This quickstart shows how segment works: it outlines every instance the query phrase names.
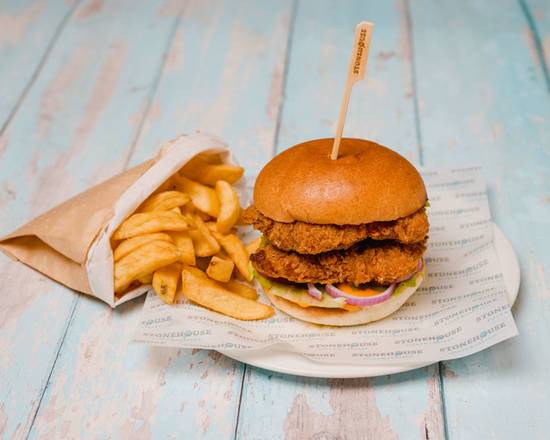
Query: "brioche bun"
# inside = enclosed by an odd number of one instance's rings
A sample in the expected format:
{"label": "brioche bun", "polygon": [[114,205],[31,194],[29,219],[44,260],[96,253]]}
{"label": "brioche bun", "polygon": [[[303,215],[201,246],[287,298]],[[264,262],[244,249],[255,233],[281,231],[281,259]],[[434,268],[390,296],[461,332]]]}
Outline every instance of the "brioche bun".
{"label": "brioche bun", "polygon": [[338,159],[330,160],[333,138],[325,138],[302,143],[292,147],[273,158],[258,175],[254,189],[254,205],[264,215],[276,221],[286,223],[299,221],[316,224],[356,225],[380,221],[389,221],[410,215],[423,207],[427,199],[426,190],[421,176],[412,164],[399,154],[379,144],[364,139],[342,138]]}

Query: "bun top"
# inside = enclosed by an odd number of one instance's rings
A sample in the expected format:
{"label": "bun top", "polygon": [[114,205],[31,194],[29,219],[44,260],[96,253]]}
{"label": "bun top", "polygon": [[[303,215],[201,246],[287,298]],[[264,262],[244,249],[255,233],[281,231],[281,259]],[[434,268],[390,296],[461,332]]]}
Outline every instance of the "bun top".
{"label": "bun top", "polygon": [[421,176],[412,164],[399,154],[383,146],[367,140],[348,138],[342,138],[338,160],[330,160],[333,138],[325,138],[298,144],[281,153],[268,162],[259,174],[254,187],[254,205],[264,215],[276,221],[286,223],[297,221],[318,224],[362,224],[377,221],[389,221],[410,215],[424,206],[427,199],[426,190]]}

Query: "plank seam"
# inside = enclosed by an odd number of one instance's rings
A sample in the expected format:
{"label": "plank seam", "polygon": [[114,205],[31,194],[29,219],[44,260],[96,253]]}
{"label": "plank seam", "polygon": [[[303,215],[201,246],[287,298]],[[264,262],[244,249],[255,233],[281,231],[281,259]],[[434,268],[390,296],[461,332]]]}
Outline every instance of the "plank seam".
{"label": "plank seam", "polygon": [[423,150],[423,144],[421,128],[420,113],[417,90],[417,77],[413,36],[412,28],[413,28],[409,2],[408,0],[404,0],[405,4],[404,11],[405,9],[405,14],[406,30],[408,34],[408,48],[410,56],[410,61],[412,94],[414,114],[415,128],[416,128],[415,132],[417,144],[418,160],[420,165],[424,165]]}
{"label": "plank seam", "polygon": [[443,419],[444,437],[447,440],[449,439],[449,435],[447,419],[447,408],[445,396],[444,373],[445,366],[443,362],[438,362],[437,368],[438,372],[439,385],[439,389],[441,404],[441,410]]}
{"label": "plank seam", "polygon": [[290,12],[291,16],[289,26],[285,51],[285,60],[283,72],[283,78],[281,87],[282,93],[282,98],[279,103],[278,110],[277,119],[275,127],[275,133],[271,155],[271,157],[276,156],[278,149],[279,135],[286,93],[286,89],[292,46],[292,39],[294,34],[297,12],[298,0],[293,0]]}
{"label": "plank seam", "polygon": [[241,405],[244,387],[245,385],[245,379],[248,368],[248,366],[245,362],[243,367],[241,383],[238,402],[237,412],[236,416],[234,433],[233,438],[235,440],[237,439],[238,430],[240,418]]}
{"label": "plank seam", "polygon": [[[286,44],[285,49],[285,58],[283,72],[283,77],[281,86],[282,96],[277,111],[277,119],[275,127],[275,134],[272,147],[271,156],[272,158],[277,153],[280,128],[285,98],[285,94],[287,82],[290,60],[290,56],[296,20],[298,0],[293,0],[290,10],[290,18]],[[238,433],[243,395],[245,384],[245,380],[248,369],[248,365],[244,364],[236,418],[233,438],[236,440]]]}
{"label": "plank seam", "polygon": [[535,51],[537,55],[537,58],[541,68],[547,88],[548,92],[550,92],[550,73],[548,69],[548,66],[538,28],[531,12],[528,5],[525,0],[519,0],[519,4],[522,11],[528,24],[531,37],[534,44]]}
{"label": "plank seam", "polygon": [[172,47],[177,32],[181,23],[183,14],[188,3],[186,0],[182,5],[180,9],[168,36],[166,45],[160,65],[153,79],[151,89],[146,99],[146,105],[131,143],[123,165],[123,170],[127,169],[131,158],[141,135],[155,96],[167,63],[168,56]]}
{"label": "plank seam", "polygon": [[[420,111],[418,99],[418,89],[415,50],[413,32],[413,24],[410,7],[409,0],[404,0],[405,4],[406,25],[408,36],[408,46],[410,57],[412,90],[415,126],[416,130],[415,129],[417,144],[418,156],[420,165],[424,165],[423,148],[423,141],[422,136]],[[443,372],[444,366],[442,362],[437,362],[438,385],[441,405],[440,409],[443,421],[444,439],[449,439],[445,395],[445,390]],[[428,438],[429,431],[425,425],[426,438]]]}
{"label": "plank seam", "polygon": [[26,434],[26,439],[28,439],[33,428],[41,405],[49,384],[63,345],[69,330],[74,319],[76,309],[82,294],[78,293],[76,297],[73,301],[71,310],[64,330],[62,335],[56,348],[55,354],[49,373],[46,379],[41,388],[42,390],[33,414],[32,419]]}
{"label": "plank seam", "polygon": [[62,19],[58,24],[55,31],[42,56],[37,66],[16,102],[0,129],[0,138],[2,137],[21,106],[24,100],[40,74],[49,56],[56,44],[66,25],[80,4],[84,0],[78,0],[65,14]]}

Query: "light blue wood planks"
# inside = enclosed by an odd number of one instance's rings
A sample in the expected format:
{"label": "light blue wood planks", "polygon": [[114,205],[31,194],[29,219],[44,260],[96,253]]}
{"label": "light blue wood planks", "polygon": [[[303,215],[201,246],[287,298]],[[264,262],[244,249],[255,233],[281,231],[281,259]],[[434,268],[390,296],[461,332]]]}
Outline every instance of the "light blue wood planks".
{"label": "light blue wood planks", "polygon": [[57,39],[76,4],[71,5],[66,2],[58,1],[47,3],[37,0],[14,1],[4,1],[0,7],[0,129],[4,128],[8,120],[13,113],[25,92],[37,74],[44,60]]}
{"label": "light blue wood planks", "polygon": [[[5,232],[61,200],[151,154],[157,144],[182,132],[198,128],[224,136],[248,170],[257,170],[271,155],[281,103],[287,40],[292,14],[292,2],[187,2],[176,32],[182,2],[96,2],[84,1],[67,22],[35,82],[0,141],[0,229]],[[550,354],[543,341],[550,328],[549,245],[545,222],[550,218],[547,189],[550,104],[540,56],[534,48],[531,30],[519,3],[507,1],[496,10],[490,2],[419,2],[411,2],[418,103],[424,160],[427,165],[480,162],[485,164],[494,216],[515,244],[522,262],[523,285],[515,312],[521,335],[481,354],[445,364],[444,383],[449,435],[454,438],[545,438],[549,407],[547,364]],[[234,432],[243,366],[215,353],[149,349],[128,343],[141,305],[137,300],[113,312],[100,303],[57,286],[45,278],[0,256],[4,288],[0,303],[0,430],[6,438],[24,438],[41,403],[32,437],[74,436],[226,438]],[[372,138],[396,148],[413,160],[418,160],[406,4],[348,1],[337,8],[331,3],[304,1],[299,3],[278,142],[279,151],[304,139],[332,135],[347,65],[353,25],[361,19],[374,19],[376,26],[366,81],[355,87],[346,134]],[[303,379],[247,368],[238,428],[239,438],[300,438],[308,433],[442,438],[443,430],[438,367],[434,366],[404,374],[370,380],[334,381]],[[0,123],[7,119],[70,7],[61,3],[9,3],[0,17],[20,15],[24,38],[0,47]],[[527,1],[548,61],[550,11],[543,0]]]}
{"label": "light blue wood planks", "polygon": [[[0,170],[2,194],[0,216],[0,227],[5,233],[50,207],[121,169],[122,159],[132,142],[136,128],[132,121],[142,113],[141,104],[152,85],[175,19],[158,12],[161,6],[153,3],[118,2],[92,8],[90,2],[84,2],[65,27],[36,80],[0,140],[1,152]],[[0,419],[5,438],[24,438],[30,427],[46,386],[78,296],[25,267],[10,261],[2,254],[0,261],[2,277],[6,284],[0,299],[0,383]],[[21,75],[26,74],[26,67],[22,65]]]}
{"label": "light blue wood planks", "polygon": [[[418,161],[410,56],[406,11],[404,2],[347,1],[339,3],[337,8],[331,1],[300,1],[298,7],[290,51],[283,109],[277,146],[279,151],[307,139],[333,136],[348,65],[355,24],[362,20],[374,21],[375,25],[366,80],[355,85],[344,135],[370,138],[391,146],[413,160]],[[352,438],[442,438],[444,430],[441,406],[438,367],[434,366],[390,377],[355,380],[329,380],[292,377],[248,367],[243,390],[237,438],[247,439]]]}
{"label": "light blue wood planks", "polygon": [[529,25],[518,2],[500,2],[497,10],[491,2],[421,2],[411,2],[417,84],[424,157],[428,166],[462,163],[480,163],[484,165],[489,187],[489,197],[494,218],[511,240],[519,255],[522,271],[522,286],[514,311],[520,335],[482,353],[459,360],[445,363],[444,382],[449,438],[547,438],[550,409],[550,373],[547,367],[550,350],[545,338],[550,332],[550,298],[549,281],[550,254],[548,186],[550,163],[550,98],[539,58],[533,49]]}
{"label": "light blue wood planks", "polygon": [[151,115],[145,126],[132,159],[134,163],[148,157],[157,145],[182,133],[188,133],[196,130],[219,135],[227,142],[249,175],[260,168],[271,155],[273,146],[282,95],[288,33],[292,9],[292,1],[256,3],[248,0],[239,2],[221,1],[201,3],[195,2],[187,8],[176,36],[162,80],[162,88],[168,91],[153,98]]}
{"label": "light blue wood planks", "polygon": [[290,51],[289,70],[285,92],[285,100],[277,146],[277,152],[304,140],[334,136],[353,39],[354,25],[363,19],[375,21],[372,45],[367,67],[366,80],[355,84],[350,102],[344,136],[355,136],[374,140],[396,149],[413,161],[418,159],[411,73],[407,18],[404,1],[393,1],[383,5],[373,1],[362,2],[347,0],[337,7],[330,2],[321,3],[310,1],[299,1],[298,16],[299,20],[295,25],[293,41]]}
{"label": "light blue wood planks", "polygon": [[[231,438],[235,429],[244,366],[214,352],[162,349],[150,349],[144,345],[128,344],[143,301],[138,300],[113,312],[98,302],[82,298],[77,306],[41,405],[31,437],[46,437],[64,434],[70,437],[84,432],[93,437],[133,438],[139,436],[157,438]],[[156,91],[142,106],[149,109],[137,143],[130,153],[129,163],[134,164],[154,154],[159,143],[179,134],[199,128],[213,132],[227,140],[241,161],[250,167],[265,162],[271,152],[277,121],[292,2],[219,2],[192,1],[186,3],[178,28],[171,43]],[[115,148],[115,153],[124,158],[126,151]]]}

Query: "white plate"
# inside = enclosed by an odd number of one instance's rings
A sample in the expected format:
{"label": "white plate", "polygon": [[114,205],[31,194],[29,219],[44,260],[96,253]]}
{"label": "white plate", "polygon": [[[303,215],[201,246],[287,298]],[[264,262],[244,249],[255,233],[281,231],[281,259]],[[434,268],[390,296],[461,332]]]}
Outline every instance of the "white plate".
{"label": "white plate", "polygon": [[[222,354],[237,360],[257,367],[282,373],[311,377],[332,378],[346,378],[369,377],[398,373],[426,366],[430,363],[402,365],[374,365],[370,366],[346,364],[325,364],[317,363],[305,357],[282,348],[271,347],[261,350],[237,352],[227,352],[221,351]],[[518,260],[512,245],[497,225],[494,225],[494,239],[496,250],[501,266],[506,287],[511,305],[515,302],[518,294],[520,282],[520,270]]]}

